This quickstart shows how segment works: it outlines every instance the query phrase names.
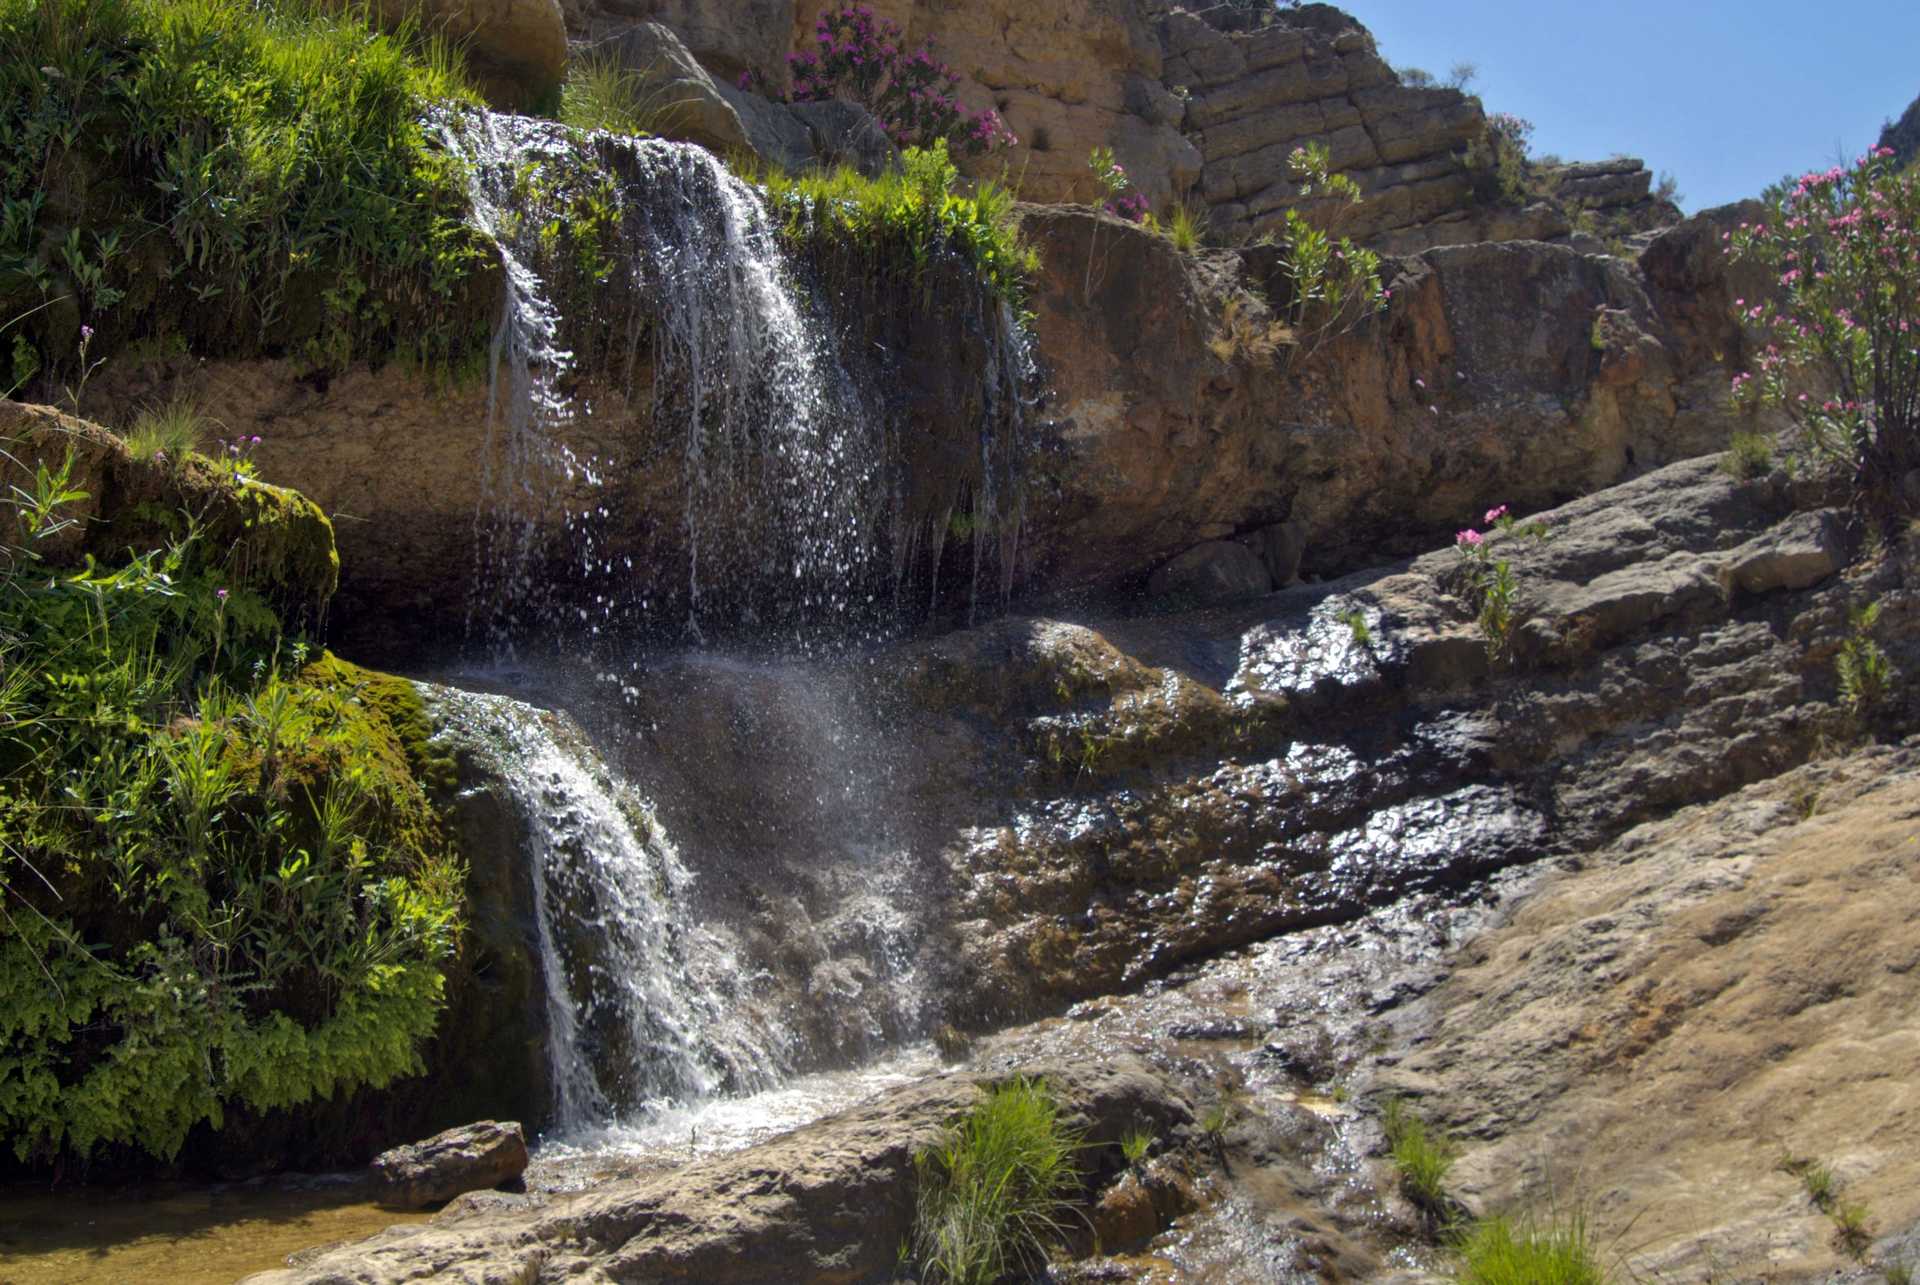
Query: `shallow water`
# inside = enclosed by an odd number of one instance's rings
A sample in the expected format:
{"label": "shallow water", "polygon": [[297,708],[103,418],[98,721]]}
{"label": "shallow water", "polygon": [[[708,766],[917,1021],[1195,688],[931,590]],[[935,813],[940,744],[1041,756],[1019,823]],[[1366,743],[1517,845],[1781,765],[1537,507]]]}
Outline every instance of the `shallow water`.
{"label": "shallow water", "polygon": [[218,1189],[155,1186],[130,1190],[0,1191],[0,1285],[124,1285],[128,1282],[166,1281],[169,1285],[229,1285],[245,1275],[282,1266],[290,1253],[331,1242],[363,1238],[394,1224],[424,1221],[428,1214],[392,1211],[366,1202],[364,1191],[333,1188],[295,1190],[229,1186]]}

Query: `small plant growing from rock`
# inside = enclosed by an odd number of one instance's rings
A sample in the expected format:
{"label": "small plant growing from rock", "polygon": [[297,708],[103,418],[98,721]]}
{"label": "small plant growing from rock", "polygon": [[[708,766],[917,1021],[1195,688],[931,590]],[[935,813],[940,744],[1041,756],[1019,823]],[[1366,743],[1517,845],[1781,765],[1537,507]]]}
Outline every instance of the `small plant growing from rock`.
{"label": "small plant growing from rock", "polygon": [[1453,1248],[1457,1264],[1454,1280],[1464,1285],[1603,1285],[1609,1278],[1599,1259],[1584,1210],[1575,1210],[1542,1218],[1531,1215],[1518,1219],[1498,1215],[1474,1221],[1455,1236]]}
{"label": "small plant growing from rock", "polygon": [[1773,453],[1771,439],[1764,433],[1743,430],[1733,433],[1721,465],[1723,471],[1736,480],[1751,480],[1767,476],[1773,469]]}
{"label": "small plant growing from rock", "polygon": [[1360,188],[1349,175],[1332,172],[1330,151],[1325,144],[1316,142],[1295,149],[1288,161],[1306,207],[1288,208],[1277,241],[1285,253],[1282,269],[1290,284],[1290,297],[1279,311],[1292,334],[1295,356],[1308,355],[1333,338],[1351,331],[1367,317],[1385,308],[1390,295],[1381,285],[1379,256],[1343,236],[1336,238],[1332,229],[1361,199]]}
{"label": "small plant growing from rock", "polygon": [[1459,1154],[1458,1146],[1444,1134],[1431,1128],[1399,1098],[1386,1102],[1382,1120],[1393,1164],[1399,1176],[1402,1192],[1434,1226],[1446,1217],[1449,1205],[1445,1190],[1445,1182]]}
{"label": "small plant growing from rock", "polygon": [[1890,1261],[1882,1264],[1879,1269],[1886,1285],[1913,1285],[1914,1275],[1914,1268],[1912,1263],[1905,1261]]}
{"label": "small plant growing from rock", "polygon": [[1044,1261],[1046,1246],[1059,1237],[1070,1204],[1068,1196],[1079,1182],[1072,1158],[1079,1144],[1060,1119],[1059,1108],[1043,1081],[1019,1077],[995,1087],[935,1145],[914,1155],[917,1196],[912,1253],[926,1280],[958,1285],[990,1285],[1021,1269],[1032,1269]]}
{"label": "small plant growing from rock", "polygon": [[1877,709],[1892,688],[1892,667],[1889,658],[1872,635],[1880,616],[1881,604],[1877,601],[1849,610],[1851,631],[1835,660],[1842,704],[1856,717],[1865,717]]}
{"label": "small plant growing from rock", "polygon": [[1858,1262],[1863,1260],[1874,1239],[1869,1207],[1863,1202],[1836,1202],[1827,1212],[1834,1229],[1834,1245],[1843,1253]]}
{"label": "small plant growing from rock", "polygon": [[1517,625],[1518,580],[1509,559],[1495,555],[1495,538],[1517,536],[1542,540],[1550,537],[1550,529],[1544,522],[1518,523],[1504,504],[1484,514],[1485,532],[1470,527],[1457,533],[1455,546],[1461,560],[1466,596],[1483,637],[1490,663],[1501,664],[1510,659],[1512,634]]}
{"label": "small plant growing from rock", "polygon": [[1145,196],[1132,188],[1131,180],[1110,147],[1100,146],[1093,149],[1089,157],[1089,167],[1100,190],[1102,207],[1108,212],[1129,222],[1142,223],[1148,215],[1148,206]]}
{"label": "small plant growing from rock", "polygon": [[1145,1129],[1131,1130],[1122,1137],[1120,1144],[1123,1159],[1129,1169],[1137,1168],[1143,1164],[1155,1141],[1153,1134]]}

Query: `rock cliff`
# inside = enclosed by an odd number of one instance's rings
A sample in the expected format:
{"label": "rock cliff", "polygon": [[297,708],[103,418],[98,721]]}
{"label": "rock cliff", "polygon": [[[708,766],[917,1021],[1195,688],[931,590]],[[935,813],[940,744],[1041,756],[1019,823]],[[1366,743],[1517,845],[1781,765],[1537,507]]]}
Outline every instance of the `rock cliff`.
{"label": "rock cliff", "polygon": [[1898,121],[1889,121],[1879,140],[1879,146],[1893,148],[1899,164],[1910,164],[1920,157],[1920,98],[1916,98]]}

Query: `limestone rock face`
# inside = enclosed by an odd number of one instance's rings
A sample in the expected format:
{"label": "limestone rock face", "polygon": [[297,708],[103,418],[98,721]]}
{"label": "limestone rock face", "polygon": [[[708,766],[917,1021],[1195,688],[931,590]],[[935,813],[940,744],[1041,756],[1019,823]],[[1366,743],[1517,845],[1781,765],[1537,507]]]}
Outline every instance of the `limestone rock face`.
{"label": "limestone rock face", "polygon": [[469,68],[494,106],[512,109],[528,108],[552,93],[564,79],[567,57],[567,31],[558,0],[375,0],[374,11],[384,21],[393,25],[415,17],[427,33],[441,35],[463,49]]}
{"label": "limestone rock face", "polygon": [[1431,547],[1499,501],[1541,507],[1679,458],[1721,448],[1735,423],[1720,359],[1739,360],[1740,338],[1726,319],[1727,265],[1719,242],[1725,219],[1707,216],[1655,239],[1642,264],[1527,241],[1441,247],[1389,262],[1390,307],[1316,353],[1294,354],[1264,301],[1281,291],[1274,254],[1261,248],[1182,257],[1163,238],[1081,210],[1044,209],[1029,214],[1027,230],[1042,250],[1044,273],[1034,301],[1040,350],[1048,365],[1062,447],[1035,519],[1033,583],[1051,588],[1121,582],[1198,546],[1290,522],[1309,574],[1344,571],[1369,555]]}
{"label": "limestone rock face", "polygon": [[[1164,57],[1150,5],[1139,0],[1052,0],[1044,5],[1014,0],[970,0],[962,5],[933,0],[878,0],[870,6],[877,16],[899,23],[912,46],[931,39],[942,59],[960,74],[969,109],[997,109],[1021,142],[1011,151],[970,162],[976,175],[1000,178],[1003,167],[1024,198],[1037,201],[1091,201],[1096,191],[1087,156],[1095,146],[1109,145],[1157,210],[1184,193],[1199,179],[1201,155],[1181,130],[1185,105],[1163,82]],[[838,7],[835,0],[800,0],[794,7],[793,48],[811,48],[815,21],[822,12]]]}
{"label": "limestone rock face", "polygon": [[392,1149],[376,1158],[370,1166],[378,1200],[394,1208],[413,1209],[443,1203],[467,1192],[496,1187],[519,1177],[530,1159],[520,1124],[485,1121],[446,1131],[423,1141]]}

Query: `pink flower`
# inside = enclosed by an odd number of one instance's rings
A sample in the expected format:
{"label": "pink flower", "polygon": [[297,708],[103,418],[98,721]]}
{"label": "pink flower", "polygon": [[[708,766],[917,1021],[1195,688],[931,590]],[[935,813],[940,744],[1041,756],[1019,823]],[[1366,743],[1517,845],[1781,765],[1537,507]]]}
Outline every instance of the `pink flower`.
{"label": "pink flower", "polygon": [[1475,547],[1480,546],[1484,541],[1484,537],[1479,531],[1472,529],[1466,529],[1457,533],[1456,542],[1460,546]]}
{"label": "pink flower", "polygon": [[225,588],[221,588],[216,591],[216,597],[218,601],[224,604],[229,595],[229,591]]}
{"label": "pink flower", "polygon": [[1492,526],[1508,515],[1509,511],[1509,506],[1503,504],[1486,512],[1483,519],[1485,525]]}

